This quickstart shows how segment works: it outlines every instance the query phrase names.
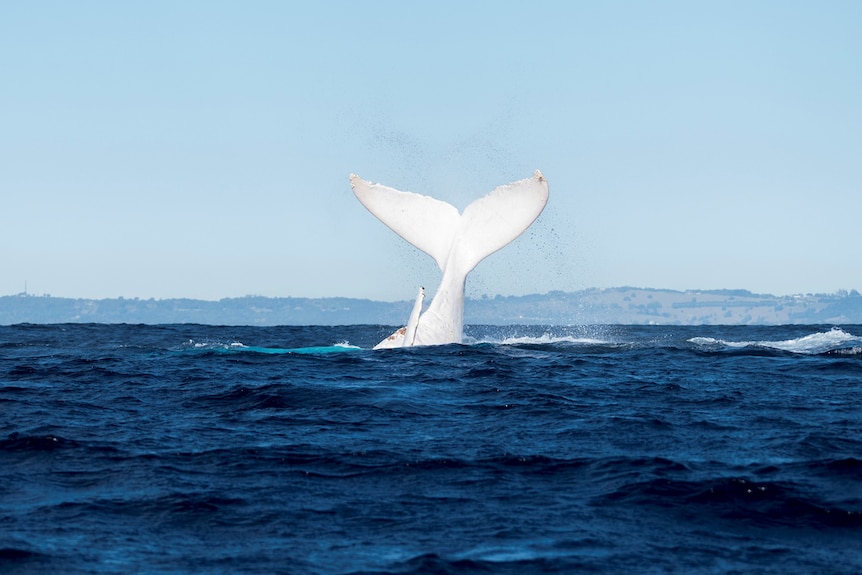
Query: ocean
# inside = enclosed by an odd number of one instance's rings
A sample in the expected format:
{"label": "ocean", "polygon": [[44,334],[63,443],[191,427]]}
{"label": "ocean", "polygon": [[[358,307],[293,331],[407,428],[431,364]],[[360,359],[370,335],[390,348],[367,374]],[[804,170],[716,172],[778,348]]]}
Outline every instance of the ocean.
{"label": "ocean", "polygon": [[534,573],[862,573],[862,326],[466,326],[466,344],[377,351],[368,349],[392,331],[384,326],[238,327],[234,326],[68,324],[0,326],[0,571],[4,573],[283,573],[287,574]]}

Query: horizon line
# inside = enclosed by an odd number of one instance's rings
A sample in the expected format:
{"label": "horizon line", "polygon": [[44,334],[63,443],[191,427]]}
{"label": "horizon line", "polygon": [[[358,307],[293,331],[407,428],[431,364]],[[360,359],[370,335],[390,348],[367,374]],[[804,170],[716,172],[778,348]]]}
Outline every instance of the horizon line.
{"label": "horizon line", "polygon": [[[734,295],[729,292],[736,292],[735,295],[771,297],[861,296],[858,289],[840,288],[831,292],[799,292],[780,294],[752,291],[746,288],[689,288],[683,289],[629,286],[624,285],[609,287],[589,287],[570,291],[560,290],[550,290],[546,292],[536,292],[518,295],[490,294],[467,297],[466,300],[483,300],[501,298],[516,298],[538,296],[549,296],[555,294],[573,294],[597,291],[618,291],[631,290],[682,293],[707,293],[715,295]],[[189,300],[211,302],[244,299],[297,299],[316,300],[339,299],[360,300],[385,303],[411,301],[408,299],[386,300],[352,296],[269,296],[258,294],[247,294],[240,296],[225,296],[217,299],[183,296],[160,297],[120,296],[92,297],[56,296],[48,293],[36,294],[25,291],[14,294],[0,295],[0,298],[28,298],[63,299],[93,301],[115,300],[152,301]]]}

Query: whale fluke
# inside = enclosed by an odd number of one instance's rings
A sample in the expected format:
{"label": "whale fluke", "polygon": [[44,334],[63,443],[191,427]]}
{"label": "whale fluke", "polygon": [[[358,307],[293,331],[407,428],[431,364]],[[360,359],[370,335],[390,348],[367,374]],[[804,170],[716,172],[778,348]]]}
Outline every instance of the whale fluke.
{"label": "whale fluke", "polygon": [[466,277],[484,258],[504,247],[524,232],[542,212],[548,200],[548,183],[537,169],[533,176],[501,186],[470,204],[462,213],[448,203],[415,193],[401,191],[379,184],[372,184],[351,173],[350,182],[356,197],[368,210],[401,237],[433,258],[443,273],[441,283],[428,309],[420,315],[424,291],[421,287],[407,326],[380,343],[376,348],[455,343],[462,342],[464,293]]}

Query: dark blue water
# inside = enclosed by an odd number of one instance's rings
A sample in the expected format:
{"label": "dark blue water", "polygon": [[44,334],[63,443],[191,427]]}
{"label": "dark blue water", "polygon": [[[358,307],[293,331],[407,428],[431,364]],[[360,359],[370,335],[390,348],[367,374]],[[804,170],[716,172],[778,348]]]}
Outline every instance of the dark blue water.
{"label": "dark blue water", "polygon": [[467,328],[472,344],[384,351],[367,350],[392,329],[368,326],[255,328],[198,326],[28,325],[0,327],[0,573],[119,573],[862,573],[862,326],[723,327]]}

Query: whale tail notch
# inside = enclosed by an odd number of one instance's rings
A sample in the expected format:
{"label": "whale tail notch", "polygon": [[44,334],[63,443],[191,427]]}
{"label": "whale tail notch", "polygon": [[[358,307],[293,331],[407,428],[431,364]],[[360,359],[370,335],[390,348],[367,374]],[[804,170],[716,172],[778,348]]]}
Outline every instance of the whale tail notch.
{"label": "whale tail notch", "polygon": [[505,246],[522,234],[541,213],[547,202],[549,193],[547,181],[538,169],[531,177],[500,186],[485,196],[474,201],[460,214],[454,206],[431,197],[367,182],[354,174],[350,176],[351,185],[358,200],[375,216],[404,239],[433,258],[442,272],[449,265],[456,264],[458,273],[465,277],[481,260]]}

